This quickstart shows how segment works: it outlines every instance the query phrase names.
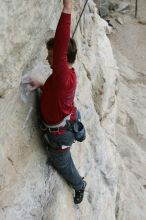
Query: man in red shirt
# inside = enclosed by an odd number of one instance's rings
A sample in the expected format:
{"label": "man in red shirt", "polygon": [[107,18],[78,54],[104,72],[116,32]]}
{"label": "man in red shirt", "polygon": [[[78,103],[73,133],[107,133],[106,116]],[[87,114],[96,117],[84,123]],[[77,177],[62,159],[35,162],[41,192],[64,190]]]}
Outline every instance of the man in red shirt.
{"label": "man in red shirt", "polygon": [[75,190],[75,194],[74,201],[76,205],[81,202],[83,198],[86,183],[80,175],[76,169],[71,156],[70,150],[71,144],[75,141],[75,137],[73,132],[71,126],[77,119],[78,113],[74,105],[74,99],[76,87],[76,76],[74,68],[72,66],[75,60],[77,51],[76,44],[74,40],[70,38],[71,13],[72,7],[72,0],[63,0],[63,10],[58,23],[55,35],[55,37],[50,39],[46,44],[48,52],[47,60],[51,67],[53,71],[50,77],[46,81],[44,85],[42,85],[37,81],[33,80],[33,85],[37,88],[41,87],[40,105],[41,119],[42,117],[44,131],[43,136],[49,152],[49,161],[53,166],[66,180]]}

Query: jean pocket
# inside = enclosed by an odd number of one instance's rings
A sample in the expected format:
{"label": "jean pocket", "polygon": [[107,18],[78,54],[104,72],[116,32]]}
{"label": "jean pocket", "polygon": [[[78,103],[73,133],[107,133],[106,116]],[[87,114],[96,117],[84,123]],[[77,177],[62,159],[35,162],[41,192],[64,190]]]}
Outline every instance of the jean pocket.
{"label": "jean pocket", "polygon": [[58,147],[67,146],[71,146],[73,143],[75,139],[74,136],[73,132],[67,130],[64,134],[56,135],[47,134],[47,137],[48,141],[52,147],[56,148]]}
{"label": "jean pocket", "polygon": [[73,143],[75,139],[74,140],[74,136],[73,132],[69,131],[65,131],[65,133],[61,135],[59,135],[57,139],[57,143],[61,146],[64,146],[62,145],[67,146],[71,146]]}

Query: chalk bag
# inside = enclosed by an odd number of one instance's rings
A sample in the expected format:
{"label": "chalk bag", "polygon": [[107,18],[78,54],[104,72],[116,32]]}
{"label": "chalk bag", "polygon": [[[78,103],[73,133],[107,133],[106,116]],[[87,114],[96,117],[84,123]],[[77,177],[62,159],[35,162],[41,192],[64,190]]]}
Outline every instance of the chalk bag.
{"label": "chalk bag", "polygon": [[84,141],[86,137],[86,132],[84,126],[81,121],[77,120],[77,121],[73,123],[73,131],[75,139],[76,140],[80,142]]}

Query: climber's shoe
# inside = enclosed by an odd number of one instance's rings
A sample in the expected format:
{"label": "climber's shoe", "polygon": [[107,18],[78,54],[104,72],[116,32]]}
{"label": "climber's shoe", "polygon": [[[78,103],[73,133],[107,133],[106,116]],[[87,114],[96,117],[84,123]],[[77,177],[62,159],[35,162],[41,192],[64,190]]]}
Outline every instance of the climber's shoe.
{"label": "climber's shoe", "polygon": [[81,190],[75,190],[74,203],[77,204],[81,203],[83,199],[84,195],[84,191],[87,184],[86,181],[83,180],[83,186]]}

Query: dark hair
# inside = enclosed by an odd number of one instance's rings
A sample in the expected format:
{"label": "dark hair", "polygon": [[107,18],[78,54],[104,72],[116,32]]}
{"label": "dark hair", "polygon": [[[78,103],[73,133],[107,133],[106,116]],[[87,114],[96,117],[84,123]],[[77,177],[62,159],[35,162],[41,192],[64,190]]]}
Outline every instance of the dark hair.
{"label": "dark hair", "polygon": [[[69,43],[67,57],[68,63],[74,64],[73,63],[75,62],[77,52],[77,48],[75,40],[72,38],[70,38],[70,42]],[[54,38],[50,38],[46,43],[46,46],[48,50],[52,50],[54,47]]]}

